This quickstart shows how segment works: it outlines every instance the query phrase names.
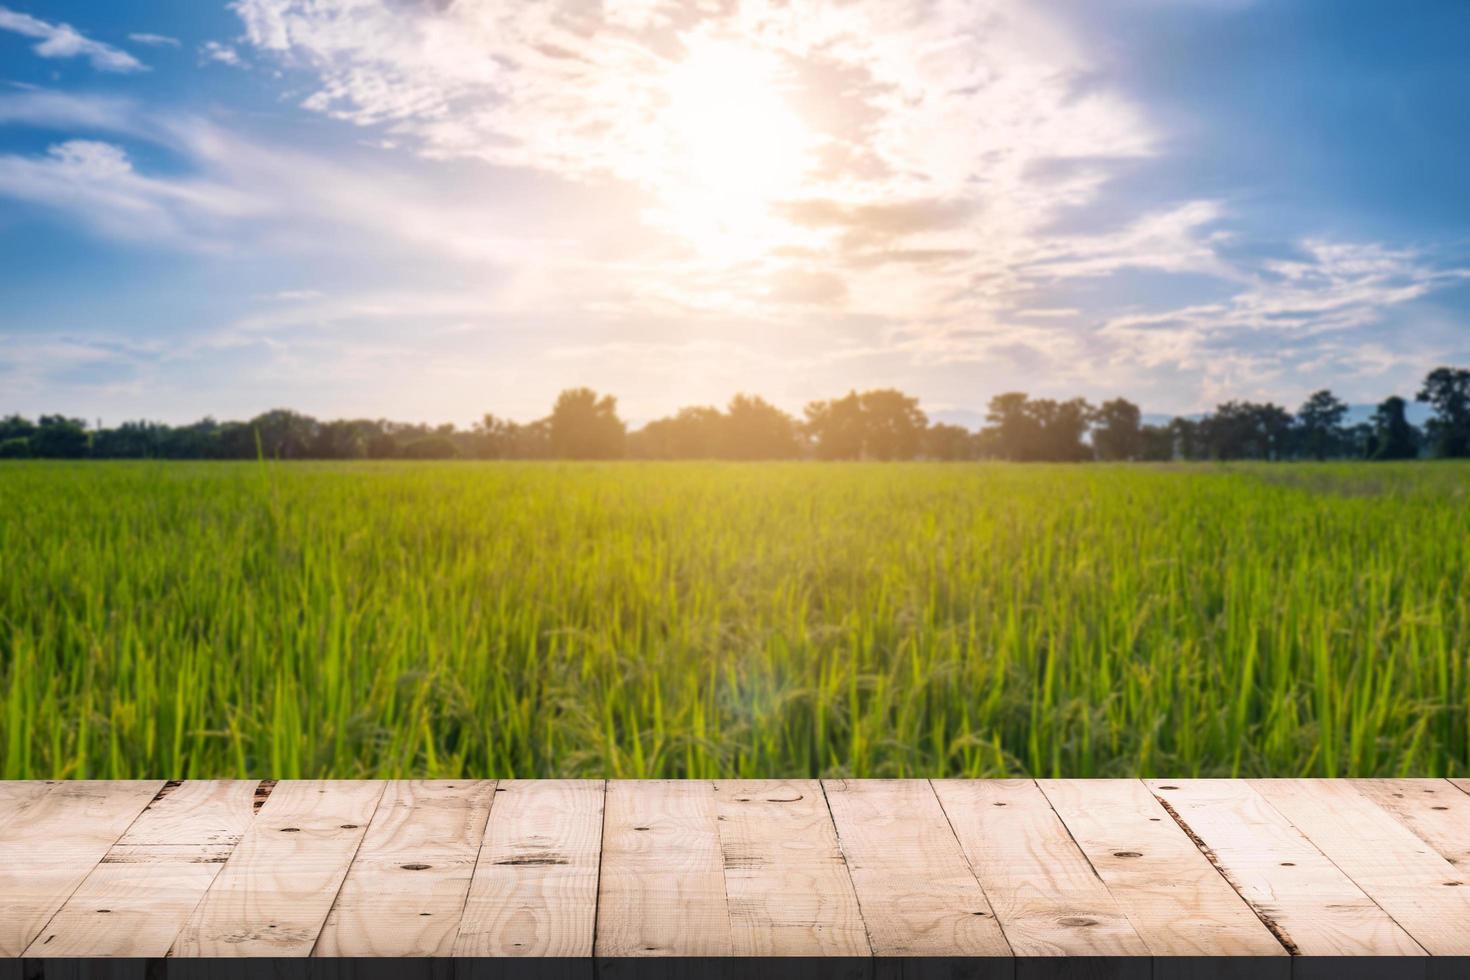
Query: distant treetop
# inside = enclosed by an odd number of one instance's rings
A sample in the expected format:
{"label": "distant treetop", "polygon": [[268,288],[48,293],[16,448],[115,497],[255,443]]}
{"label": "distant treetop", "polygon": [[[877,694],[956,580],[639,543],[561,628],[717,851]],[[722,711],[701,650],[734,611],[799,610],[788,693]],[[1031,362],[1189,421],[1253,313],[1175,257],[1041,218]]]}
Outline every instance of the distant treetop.
{"label": "distant treetop", "polygon": [[1429,372],[1415,398],[1434,409],[1424,433],[1407,421],[1405,399],[1393,395],[1381,402],[1369,421],[1347,426],[1348,406],[1328,390],[1315,391],[1294,414],[1273,403],[1227,401],[1200,418],[1176,418],[1164,425],[1144,424],[1139,406],[1119,396],[1095,407],[1079,397],[1061,402],[1008,391],[990,399],[986,426],[973,432],[957,425],[930,421],[915,398],[895,389],[876,389],[808,403],[799,420],[756,395],[737,394],[723,410],[710,406],[688,407],[630,432],[618,414],[616,398],[582,387],[562,391],[548,417],[523,424],[488,415],[469,429],[365,419],[320,420],[286,409],[274,409],[245,422],[204,419],[185,427],[133,420],[112,428],[89,428],[83,419],[45,414],[34,422],[18,415],[0,418],[0,458],[317,459],[526,459],[937,460],[1088,461],[1411,459],[1426,455],[1445,458],[1470,457],[1470,369],[1441,367]]}

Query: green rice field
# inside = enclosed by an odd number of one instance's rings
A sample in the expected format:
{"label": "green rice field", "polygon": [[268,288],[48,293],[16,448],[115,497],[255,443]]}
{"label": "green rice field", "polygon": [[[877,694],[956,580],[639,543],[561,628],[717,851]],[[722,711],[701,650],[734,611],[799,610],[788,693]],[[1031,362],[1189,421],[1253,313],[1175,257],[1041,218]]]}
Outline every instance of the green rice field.
{"label": "green rice field", "polygon": [[7,778],[72,777],[1001,775],[1463,775],[1470,772],[1470,466],[1450,463],[1197,465],[362,463],[14,463],[0,464],[0,774]]}

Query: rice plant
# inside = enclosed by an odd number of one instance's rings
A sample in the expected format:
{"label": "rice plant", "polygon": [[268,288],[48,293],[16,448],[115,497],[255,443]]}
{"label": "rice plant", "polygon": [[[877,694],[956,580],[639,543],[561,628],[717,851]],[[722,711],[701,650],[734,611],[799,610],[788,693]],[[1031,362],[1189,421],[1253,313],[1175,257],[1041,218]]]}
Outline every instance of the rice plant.
{"label": "rice plant", "polygon": [[521,464],[31,463],[0,463],[0,769],[5,777],[723,776],[902,775],[1464,775],[1470,766],[1470,467],[1454,464],[1104,466],[725,464]]}

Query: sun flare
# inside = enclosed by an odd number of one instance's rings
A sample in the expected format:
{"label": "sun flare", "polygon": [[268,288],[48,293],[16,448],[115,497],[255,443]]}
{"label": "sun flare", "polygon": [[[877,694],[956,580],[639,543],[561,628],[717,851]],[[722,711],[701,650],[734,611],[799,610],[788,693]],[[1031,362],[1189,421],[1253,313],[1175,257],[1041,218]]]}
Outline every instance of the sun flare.
{"label": "sun flare", "polygon": [[668,152],[665,175],[658,190],[666,209],[665,222],[708,256],[737,257],[759,249],[775,230],[768,205],[797,194],[808,167],[812,135],[782,95],[778,62],[772,55],[748,47],[712,42],[693,47],[685,61],[667,75],[667,106],[659,120]]}

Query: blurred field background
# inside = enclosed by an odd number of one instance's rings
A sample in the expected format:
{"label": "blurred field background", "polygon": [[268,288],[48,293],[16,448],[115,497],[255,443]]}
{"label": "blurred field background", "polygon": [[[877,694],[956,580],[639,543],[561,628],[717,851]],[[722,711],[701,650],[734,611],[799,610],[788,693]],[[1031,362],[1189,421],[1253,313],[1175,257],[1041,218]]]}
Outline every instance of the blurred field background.
{"label": "blurred field background", "polygon": [[0,769],[5,777],[722,776],[1169,775],[1465,775],[1470,758],[1470,464],[1018,465],[1001,464],[85,463],[0,463]]}

